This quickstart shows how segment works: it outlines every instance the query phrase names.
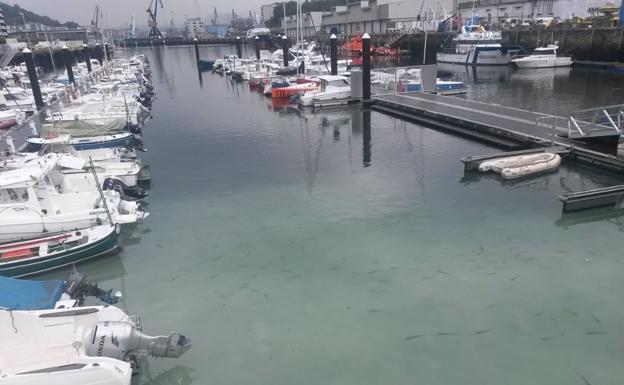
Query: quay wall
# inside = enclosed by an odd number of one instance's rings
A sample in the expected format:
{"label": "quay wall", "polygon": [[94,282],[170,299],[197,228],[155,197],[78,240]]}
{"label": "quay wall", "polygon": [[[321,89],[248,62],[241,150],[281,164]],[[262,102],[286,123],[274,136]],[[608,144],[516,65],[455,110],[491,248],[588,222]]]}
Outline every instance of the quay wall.
{"label": "quay wall", "polygon": [[556,29],[542,30],[514,30],[503,31],[503,40],[505,44],[512,45],[519,45],[530,51],[538,46],[549,44],[557,41],[560,48],[559,53],[563,54],[570,55],[576,60],[607,61],[615,61],[624,62],[624,27],[615,27],[611,28]]}

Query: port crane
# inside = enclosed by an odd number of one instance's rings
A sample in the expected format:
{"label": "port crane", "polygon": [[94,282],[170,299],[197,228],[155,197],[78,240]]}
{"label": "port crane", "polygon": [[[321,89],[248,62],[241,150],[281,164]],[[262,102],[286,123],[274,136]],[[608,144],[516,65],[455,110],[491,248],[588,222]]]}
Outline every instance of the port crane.
{"label": "port crane", "polygon": [[150,3],[146,12],[147,12],[149,17],[148,22],[148,26],[150,27],[149,38],[151,40],[162,40],[163,38],[162,34],[158,28],[157,21],[158,5],[160,5],[160,8],[163,8],[162,0],[150,0]]}
{"label": "port crane", "polygon": [[99,30],[98,29],[100,25],[100,20],[103,16],[100,9],[99,5],[96,5],[95,8],[93,17],[91,22],[91,26],[93,26],[95,30]]}

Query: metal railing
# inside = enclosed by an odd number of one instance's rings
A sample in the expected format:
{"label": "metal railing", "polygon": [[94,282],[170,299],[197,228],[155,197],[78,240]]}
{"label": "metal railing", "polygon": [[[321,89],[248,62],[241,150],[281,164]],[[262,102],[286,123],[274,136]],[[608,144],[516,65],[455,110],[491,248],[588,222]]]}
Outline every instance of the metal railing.
{"label": "metal railing", "polygon": [[568,120],[568,132],[569,136],[586,136],[599,131],[614,131],[621,134],[624,128],[624,104],[615,105],[579,110],[572,113]]}

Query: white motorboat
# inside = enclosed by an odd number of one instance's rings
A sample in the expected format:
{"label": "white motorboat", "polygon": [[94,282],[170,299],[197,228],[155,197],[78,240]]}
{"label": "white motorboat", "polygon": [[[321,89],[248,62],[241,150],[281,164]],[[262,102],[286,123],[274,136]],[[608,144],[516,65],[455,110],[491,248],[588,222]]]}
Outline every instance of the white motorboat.
{"label": "white motorboat", "polygon": [[[122,200],[120,192],[112,190],[104,190],[99,186],[82,181],[73,181],[62,173],[57,162],[66,161],[57,154],[47,154],[31,164],[27,167],[6,171],[0,173],[0,240],[9,240],[33,237],[48,232],[53,233],[91,227],[105,222],[120,224],[140,222],[149,215],[138,203]],[[71,166],[71,159],[67,159],[65,166]],[[80,177],[85,179],[86,175]]]}
{"label": "white motorboat", "polygon": [[[73,157],[70,168],[66,168],[62,166],[63,162],[59,163],[61,171],[65,176],[69,177],[86,174],[87,181],[92,184],[93,178],[90,161],[99,179],[101,181],[108,177],[118,178],[126,185],[130,187],[136,186],[138,182],[138,176],[141,171],[141,167],[140,162],[133,160],[126,160],[122,161],[120,157],[113,155],[115,149],[103,149],[84,151],[77,151],[69,145],[46,147],[42,152],[49,153],[62,154],[60,159]],[[38,161],[42,155],[28,152],[13,154],[4,160],[2,166],[7,169],[11,168],[14,169],[26,167]],[[90,158],[91,154],[96,155],[96,159]],[[112,154],[109,156],[104,154]]]}
{"label": "white motorboat", "polygon": [[557,50],[560,48],[555,44],[551,44],[544,47],[537,47],[532,54],[528,56],[520,57],[511,60],[511,62],[519,68],[540,68],[563,67],[568,67],[572,65],[572,60],[570,56],[562,56],[557,54]]}
{"label": "white motorboat", "polygon": [[311,106],[316,103],[344,100],[351,98],[351,85],[348,79],[343,76],[337,75],[335,76],[319,76],[318,78],[321,82],[320,89],[316,91],[307,92],[299,98],[299,103],[303,106]]}
{"label": "white motorboat", "polygon": [[512,46],[508,47],[501,44],[502,40],[502,36],[500,32],[486,31],[482,26],[478,24],[478,17],[472,16],[462,28],[462,32],[452,40],[452,45],[437,53],[437,62],[442,63],[450,63],[468,65],[508,65],[513,56],[520,52],[521,48]]}
{"label": "white motorboat", "polygon": [[39,310],[0,310],[0,323],[13,326],[0,328],[0,368],[0,381],[4,384],[74,385],[95,384],[117,385],[129,384],[133,369],[147,356],[177,358],[190,349],[191,345],[190,340],[184,336],[174,332],[166,336],[150,336],[143,333],[137,317],[131,317],[116,306],[87,306],[78,308]]}
{"label": "white motorboat", "polygon": [[561,158],[558,154],[546,153],[539,153],[535,154],[529,154],[498,158],[482,162],[479,166],[479,172],[485,172],[492,171],[500,174],[505,179],[515,179],[557,170],[561,162]]}

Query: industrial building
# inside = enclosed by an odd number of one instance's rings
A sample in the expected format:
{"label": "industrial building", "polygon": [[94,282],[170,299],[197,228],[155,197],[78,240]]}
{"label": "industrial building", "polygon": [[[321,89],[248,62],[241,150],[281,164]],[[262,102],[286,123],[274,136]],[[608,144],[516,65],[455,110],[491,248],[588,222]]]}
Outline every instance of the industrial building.
{"label": "industrial building", "polygon": [[[351,35],[359,31],[375,34],[382,34],[399,30],[436,30],[439,20],[450,16],[453,8],[453,0],[426,0],[422,2],[403,0],[369,0],[348,3],[348,5],[338,6],[328,12],[311,12],[308,19],[304,14],[303,27],[305,37],[311,37],[314,33],[314,29],[328,33],[344,34]],[[297,25],[295,16],[288,16],[286,20],[287,36],[295,36]]]}
{"label": "industrial building", "polygon": [[537,19],[535,18],[553,17],[563,19],[569,19],[575,17],[585,17],[590,15],[590,8],[598,8],[606,4],[606,0],[458,0],[457,7],[459,13],[464,17],[468,17],[474,13],[491,23],[497,23],[510,22],[514,20]]}

